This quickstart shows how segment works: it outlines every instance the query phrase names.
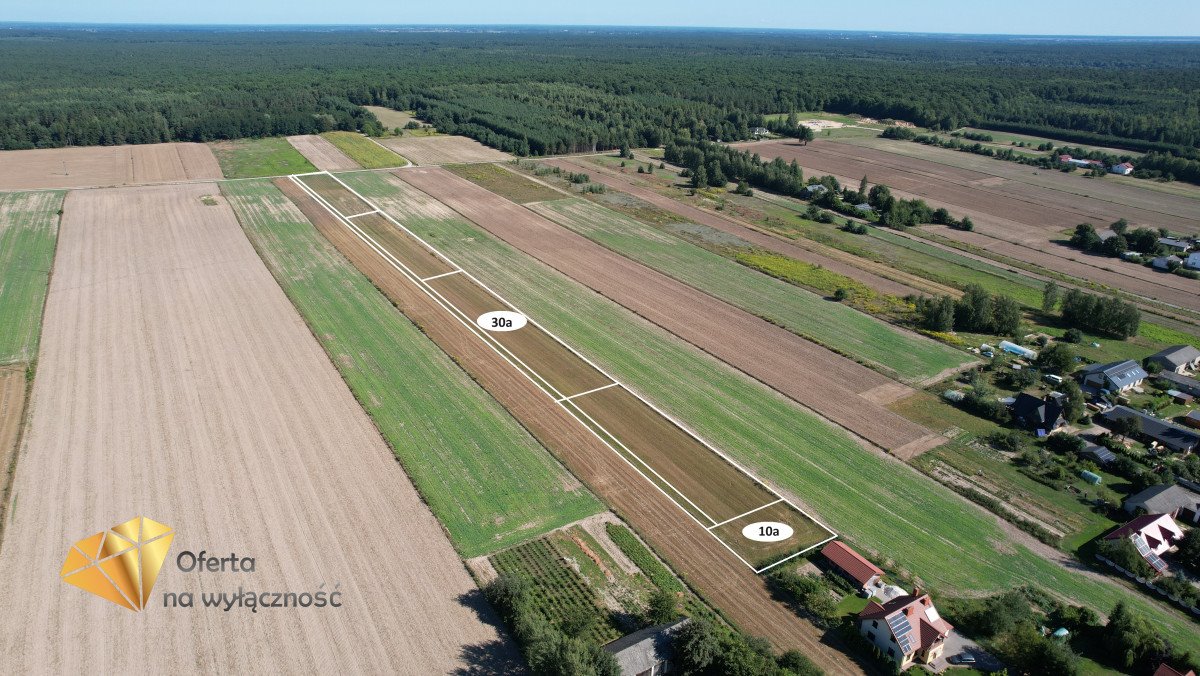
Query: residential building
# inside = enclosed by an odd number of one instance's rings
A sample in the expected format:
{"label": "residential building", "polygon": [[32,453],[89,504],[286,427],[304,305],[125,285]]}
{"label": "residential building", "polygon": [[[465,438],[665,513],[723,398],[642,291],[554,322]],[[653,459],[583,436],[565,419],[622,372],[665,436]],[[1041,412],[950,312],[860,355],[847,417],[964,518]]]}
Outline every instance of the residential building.
{"label": "residential building", "polygon": [[1166,571],[1167,566],[1160,557],[1174,546],[1183,536],[1183,532],[1169,514],[1147,514],[1135,518],[1105,536],[1105,540],[1129,539],[1146,562],[1160,574]]}
{"label": "residential building", "polygon": [[1166,383],[1169,388],[1190,394],[1194,396],[1200,396],[1200,380],[1189,376],[1181,375],[1173,371],[1165,370],[1154,376],[1154,377]]}
{"label": "residential building", "polygon": [[1200,350],[1191,345],[1177,345],[1165,349],[1146,358],[1146,364],[1154,363],[1159,365],[1163,371],[1172,371],[1181,375],[1189,371],[1193,371],[1200,367]]}
{"label": "residential building", "polygon": [[868,213],[872,213],[876,210],[868,203],[864,202],[854,206],[856,210]]}
{"label": "residential building", "polygon": [[1063,416],[1064,409],[1060,402],[1053,397],[1047,397],[1043,399],[1021,392],[1010,407],[1013,418],[1020,425],[1028,429],[1037,431],[1040,437],[1050,433],[1068,423]]}
{"label": "residential building", "polygon": [[770,135],[769,129],[762,127],[755,127],[751,129],[751,133],[757,138]]}
{"label": "residential building", "polygon": [[1124,392],[1134,387],[1138,387],[1149,376],[1137,362],[1130,360],[1126,361],[1092,365],[1086,367],[1079,372],[1081,377],[1083,386],[1114,392]]}
{"label": "residential building", "polygon": [[1183,253],[1188,251],[1191,247],[1190,242],[1171,237],[1161,237],[1156,241],[1167,250],[1173,253]]}
{"label": "residential building", "polygon": [[1152,260],[1152,267],[1159,270],[1169,271],[1173,268],[1183,264],[1183,259],[1174,255],[1166,256],[1157,257]]}
{"label": "residential building", "polygon": [[623,676],[660,676],[678,672],[672,663],[673,655],[672,640],[675,633],[690,621],[687,617],[671,623],[649,627],[630,634],[604,645],[602,649],[614,656]]}
{"label": "residential building", "polygon": [[820,552],[838,572],[853,583],[859,590],[866,592],[878,583],[883,574],[882,570],[851,548],[840,541],[835,540],[826,545]]}
{"label": "residential building", "polygon": [[1118,420],[1129,419],[1135,420],[1138,428],[1137,435],[1145,441],[1156,443],[1174,452],[1189,453],[1195,450],[1200,441],[1200,433],[1165,421],[1145,413],[1123,406],[1117,406],[1102,415],[1103,420],[1111,426]]}
{"label": "residential building", "polygon": [[1162,663],[1155,672],[1153,676],[1197,676],[1193,670],[1189,670],[1186,672],[1182,672],[1175,669],[1166,663]]}
{"label": "residential building", "polygon": [[815,197],[828,191],[828,189],[825,185],[817,183],[819,184],[813,184],[806,186],[803,191],[806,197]]}
{"label": "residential building", "polygon": [[1109,169],[1110,173],[1121,175],[1130,175],[1134,170],[1134,165],[1128,162],[1125,162],[1113,165]]}
{"label": "residential building", "polygon": [[929,595],[921,595],[919,589],[912,595],[898,596],[882,605],[872,600],[858,616],[860,633],[876,646],[903,671],[915,664],[928,664],[938,659],[943,653],[946,638],[954,627],[940,616]]}
{"label": "residential building", "polygon": [[1152,486],[1126,499],[1124,503],[1124,510],[1132,514],[1165,514],[1181,522],[1200,526],[1200,492],[1179,483]]}
{"label": "residential building", "polygon": [[1193,410],[1187,413],[1182,420],[1183,424],[1189,427],[1200,429],[1200,411]]}
{"label": "residential building", "polygon": [[1058,161],[1060,164],[1065,163],[1071,162],[1072,156],[1068,154],[1060,154],[1058,157]]}
{"label": "residential building", "polygon": [[1196,270],[1200,270],[1200,252],[1193,253],[1190,253],[1184,262],[1184,266],[1190,269]]}

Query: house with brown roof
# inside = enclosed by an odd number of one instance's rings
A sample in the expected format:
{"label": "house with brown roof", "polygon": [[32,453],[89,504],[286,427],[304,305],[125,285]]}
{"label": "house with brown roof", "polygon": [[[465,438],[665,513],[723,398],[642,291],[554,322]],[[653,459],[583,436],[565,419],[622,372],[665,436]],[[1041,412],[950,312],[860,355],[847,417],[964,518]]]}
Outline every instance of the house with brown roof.
{"label": "house with brown roof", "polygon": [[1193,670],[1189,670],[1186,672],[1182,672],[1175,669],[1166,663],[1162,663],[1154,673],[1154,676],[1197,676]]}
{"label": "house with brown roof", "polygon": [[851,548],[840,541],[835,540],[826,545],[821,551],[822,555],[828,560],[835,570],[854,584],[862,591],[866,592],[879,581],[883,574],[882,570]]}
{"label": "house with brown roof", "polygon": [[914,590],[914,594],[897,597],[883,604],[871,601],[858,616],[860,633],[890,659],[894,661],[901,672],[916,664],[930,664],[939,658],[944,651],[946,638],[954,627],[940,616],[929,595],[921,595],[919,590]]}
{"label": "house with brown roof", "polygon": [[1105,536],[1105,540],[1129,539],[1146,562],[1160,574],[1164,572],[1167,567],[1160,557],[1183,539],[1183,532],[1169,514],[1147,514],[1135,518]]}

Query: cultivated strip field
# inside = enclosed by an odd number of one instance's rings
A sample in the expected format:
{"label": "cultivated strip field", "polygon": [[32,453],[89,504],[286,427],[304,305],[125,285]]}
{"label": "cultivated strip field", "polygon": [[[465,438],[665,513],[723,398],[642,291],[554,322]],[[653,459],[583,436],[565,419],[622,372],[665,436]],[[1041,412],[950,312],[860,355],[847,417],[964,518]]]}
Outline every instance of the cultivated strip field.
{"label": "cultivated strip field", "polygon": [[[21,620],[0,623],[0,651],[10,672],[163,672],[180,668],[243,672],[370,670],[380,664],[403,664],[421,673],[443,673],[470,666],[470,655],[503,660],[511,648],[470,599],[477,592],[457,555],[361,408],[249,244],[228,205],[207,185],[73,192],[67,202],[32,402],[32,416],[13,491],[14,508],[0,556],[0,593],[9,607],[21,609]],[[176,530],[172,550],[144,613],[129,613],[60,581],[59,570],[72,541],[139,515],[159,520]],[[310,592],[336,588],[343,593],[341,608],[204,610],[199,592],[236,592],[238,585],[255,592]],[[188,574],[175,567],[174,554],[185,550],[255,557],[255,573]],[[194,592],[196,608],[162,608],[162,592]]]}
{"label": "cultivated strip field", "polygon": [[[457,320],[469,328],[556,403],[577,419],[697,522],[710,530],[767,506],[786,504],[783,498],[690,433],[539,326],[534,319],[510,331],[490,331],[476,319],[493,312],[517,310],[480,282],[403,228],[402,224],[372,212],[375,208],[330,174],[292,177],[382,257],[447,310],[446,321]],[[796,535],[784,542],[766,548],[743,537],[715,537],[757,573],[833,538],[833,534],[791,505],[776,512],[779,519],[793,529]],[[344,212],[341,207],[354,198],[360,201]],[[441,267],[432,264],[431,255],[438,257]],[[350,218],[353,213],[368,213],[364,217]]]}
{"label": "cultivated strip field", "polygon": [[209,144],[222,169],[225,179],[247,178],[309,172],[317,170],[286,138],[276,137],[255,139],[243,139],[214,142]]}
{"label": "cultivated strip field", "polygon": [[[976,232],[947,231],[945,235],[963,241],[984,239],[984,248],[1083,279],[1194,310],[1200,310],[1200,283],[1177,276],[1159,273],[1144,267],[1111,259],[1086,255],[1068,247],[1049,242],[1067,238],[1062,232],[1085,220],[1104,226],[1130,207],[1114,207],[1113,213],[1105,216],[1065,210],[1063,206],[1045,206],[1028,198],[999,193],[977,181],[1005,181],[998,178],[921,160],[907,160],[931,165],[932,169],[894,168],[885,163],[890,157],[905,160],[902,156],[835,143],[814,143],[804,147],[779,142],[736,144],[769,158],[778,156],[788,160],[795,159],[811,174],[832,174],[844,181],[857,181],[863,175],[890,186],[897,197],[921,197],[934,206],[946,206],[953,214],[970,216],[976,225]],[[1070,197],[1072,202],[1088,203],[1089,199],[1037,188],[1030,189]],[[854,153],[870,153],[884,157],[865,159],[856,157]],[[1163,224],[1160,220],[1141,221],[1155,226]],[[1195,231],[1194,226],[1180,230]]]}
{"label": "cultivated strip field", "polygon": [[804,248],[729,219],[667,197],[649,188],[636,185],[633,178],[609,171],[596,165],[585,166],[576,162],[567,160],[546,160],[544,164],[561,168],[568,171],[588,173],[592,181],[631,195],[668,212],[682,217],[691,222],[704,225],[735,236],[764,249],[813,265],[819,265],[831,271],[851,278],[879,292],[903,297],[912,294],[920,294],[919,290],[855,266]]}
{"label": "cultivated strip field", "polygon": [[[682,518],[677,504],[650,486],[639,472],[561,406],[546,406],[546,395],[532,380],[514,375],[513,366],[461,322],[446,321],[446,310],[305,192],[293,198],[317,228],[384,291],[392,301],[549,448],[560,456],[572,471],[626,519],[702,593],[745,631],[769,638],[779,649],[800,648],[830,674],[862,673],[843,654],[822,644],[821,631],[772,598],[759,576],[714,542],[710,532],[692,519]],[[471,259],[471,267],[487,267],[489,279],[516,271],[516,279],[532,283],[534,302],[547,298],[535,290],[544,288],[570,308],[587,308],[580,318],[598,335],[591,344],[626,350],[611,339],[643,321],[506,247]],[[456,249],[456,255],[472,250],[456,248],[459,243],[502,245],[469,225],[449,209],[392,176],[370,173],[358,173],[345,177],[357,187],[369,188],[372,196],[386,193],[405,222],[421,226],[423,236]],[[654,351],[632,351],[641,357],[663,356],[676,376],[698,360],[718,369],[728,368],[668,338],[675,349],[687,353],[682,360]],[[794,411],[786,429],[813,424],[828,433],[833,429],[805,412]],[[571,286],[565,298],[558,286]],[[595,311],[598,303],[610,313]]]}
{"label": "cultivated strip field", "polygon": [[380,139],[381,143],[395,151],[417,165],[435,165],[465,163],[500,162],[512,159],[511,155],[483,145],[472,139],[460,136],[439,136],[419,137],[405,136]]}
{"label": "cultivated strip field", "polygon": [[444,170],[423,168],[396,172],[398,177],[443,202],[498,237],[697,346],[882,447],[900,453],[936,445],[941,438],[887,410],[882,405],[912,390],[848,359],[609,250]]}
{"label": "cultivated strip field", "polygon": [[0,365],[15,362],[31,362],[36,355],[43,306],[55,249],[59,220],[58,211],[62,208],[64,192],[0,193],[0,271],[4,272],[0,284]]}
{"label": "cultivated strip field", "polygon": [[967,354],[914,333],[907,332],[841,304],[831,302],[817,295],[756,271],[584,199],[568,198],[530,205],[535,211],[612,250],[841,353],[866,362],[887,374],[909,382],[924,380],[974,360]]}
{"label": "cultivated strip field", "polygon": [[[431,216],[445,207],[429,208],[422,219],[410,219],[415,231],[494,284],[501,293],[540,318],[571,344],[599,358],[608,369],[732,455],[743,465],[771,478],[793,500],[831,518],[831,526],[860,548],[898,561],[924,581],[946,591],[977,594],[1033,584],[1106,613],[1119,599],[1140,608],[1177,644],[1200,648],[1191,619],[1107,580],[1081,573],[1069,557],[1000,526],[997,518],[899,461],[869,450],[842,431],[788,399],[602,297],[459,218],[434,220]],[[693,548],[680,541],[691,536],[687,529],[663,528],[664,520],[647,511],[660,494],[637,489],[645,481],[629,470],[637,481],[630,487],[610,478],[621,466],[594,475],[604,455],[576,438],[561,445],[546,444],[564,454],[569,467],[647,537],[698,587],[749,632],[769,636],[781,646],[797,641],[790,632],[780,640],[781,628],[763,627],[774,612],[743,599],[747,588],[738,580],[727,579],[697,562],[713,555],[711,543]],[[385,174],[355,173],[345,180],[370,196],[391,195],[385,209],[419,200],[423,194]],[[545,408],[497,395],[523,421],[545,417]],[[492,354],[503,376],[512,368]],[[502,378],[501,385],[515,387],[512,377]],[[671,513],[678,509],[662,498]],[[727,593],[734,582],[738,593]]]}
{"label": "cultivated strip field", "polygon": [[367,169],[390,168],[408,166],[409,162],[404,158],[361,133],[349,131],[329,131],[321,136],[330,142],[361,167]]}
{"label": "cultivated strip field", "polygon": [[[328,243],[280,189],[266,181],[225,182],[222,187],[256,249],[402,463],[406,471],[465,559],[486,554],[597,513],[602,507],[520,424],[396,309],[374,286]],[[293,183],[285,180],[281,188],[292,194],[304,192]]]}
{"label": "cultivated strip field", "polygon": [[26,369],[18,365],[0,367],[0,500],[4,501],[0,506],[0,551],[3,547],[3,537],[7,521],[8,495],[11,483],[10,469],[13,465],[24,412],[26,389]]}
{"label": "cultivated strip field", "polygon": [[222,178],[221,169],[207,145],[193,143],[160,144],[0,151],[0,190],[18,190],[54,188],[102,187]]}
{"label": "cultivated strip field", "polygon": [[363,168],[329,141],[318,135],[298,135],[287,137],[287,141],[318,169],[322,171],[334,171],[357,170]]}

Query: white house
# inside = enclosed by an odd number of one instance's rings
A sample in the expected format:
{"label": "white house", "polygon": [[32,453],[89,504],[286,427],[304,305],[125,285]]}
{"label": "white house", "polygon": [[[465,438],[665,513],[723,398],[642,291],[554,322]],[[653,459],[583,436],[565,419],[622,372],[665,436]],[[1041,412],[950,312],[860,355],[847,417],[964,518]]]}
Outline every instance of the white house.
{"label": "white house", "polygon": [[1112,165],[1109,169],[1110,173],[1121,175],[1130,175],[1134,170],[1134,166],[1128,162],[1123,162],[1123,163]]}
{"label": "white house", "polygon": [[945,639],[954,627],[940,616],[929,595],[920,595],[919,589],[912,595],[899,596],[881,604],[872,600],[858,616],[860,632],[869,641],[879,648],[880,652],[895,662],[901,672],[916,663],[929,664],[938,659],[944,651]]}

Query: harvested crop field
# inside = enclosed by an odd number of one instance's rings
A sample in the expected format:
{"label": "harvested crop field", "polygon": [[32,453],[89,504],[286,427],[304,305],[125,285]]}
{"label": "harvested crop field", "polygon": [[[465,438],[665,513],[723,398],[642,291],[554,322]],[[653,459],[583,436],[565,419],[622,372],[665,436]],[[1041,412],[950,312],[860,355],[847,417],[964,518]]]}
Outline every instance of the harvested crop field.
{"label": "harvested crop field", "polygon": [[902,297],[912,294],[920,294],[919,290],[830,257],[809,250],[743,224],[667,197],[649,188],[637,186],[629,177],[565,160],[546,160],[545,164],[576,172],[588,172],[592,181],[631,195],[666,211],[682,217],[690,222],[704,225],[738,237],[755,246],[813,265],[817,265],[860,282],[878,292]]}
{"label": "harvested crop field", "polygon": [[363,134],[349,131],[331,131],[321,135],[363,168],[369,169],[403,167],[409,164],[406,159],[400,156]]}
{"label": "harvested crop field", "polygon": [[[477,591],[443,532],[340,377],[246,239],[229,207],[208,185],[73,192],[68,198],[31,407],[33,412],[14,486],[12,517],[0,556],[0,593],[23,619],[0,626],[0,649],[10,670],[23,673],[54,671],[163,672],[183,666],[218,671],[372,670],[382,664],[404,664],[427,674],[469,667],[473,657],[504,659],[512,648],[487,621]],[[128,612],[62,582],[58,574],[71,542],[141,514],[176,529],[172,550],[144,614]],[[239,585],[253,591],[311,593],[339,585],[343,607],[212,610],[162,607],[163,592],[236,592]],[[174,554],[185,550],[235,554],[256,559],[254,573],[192,576],[175,567]]]}
{"label": "harvested crop field", "polygon": [[[561,457],[570,469],[627,520],[709,599],[749,633],[769,638],[778,648],[799,648],[828,672],[839,674],[862,672],[842,654],[823,645],[819,631],[773,599],[760,578],[716,544],[709,532],[681,514],[676,504],[650,486],[643,477],[561,407],[547,405],[545,394],[529,379],[514,376],[513,367],[462,324],[446,320],[445,310],[336,220],[322,206],[304,194],[296,202],[322,233],[397,304],[422,330],[458,362],[545,445]],[[365,188],[373,182],[377,191],[389,185],[379,174],[355,174],[355,188]],[[427,203],[424,223],[434,222],[428,215],[436,209]],[[418,191],[402,184],[406,194],[419,195]],[[393,200],[404,200],[393,191]]]}
{"label": "harvested crop field", "polygon": [[43,306],[54,258],[59,219],[58,212],[63,206],[64,192],[0,193],[0,311],[0,365],[15,362],[31,362],[36,356]]}
{"label": "harvested crop field", "polygon": [[915,446],[936,445],[935,435],[868,400],[870,391],[895,382],[835,353],[615,253],[448,172],[438,169],[412,169],[396,172],[401,179],[440,200],[496,236],[772,387],[884,448],[892,451],[911,444]]}
{"label": "harvested crop field", "polygon": [[[1004,183],[1004,189],[977,184],[989,175],[871,149],[818,141],[803,147],[790,143],[774,142],[736,145],[770,157],[795,158],[810,173],[831,173],[848,182],[866,174],[870,180],[890,185],[897,196],[926,198],[932,206],[945,206],[956,216],[970,216],[977,226],[975,232],[946,231],[949,237],[980,244],[983,248],[1072,276],[1192,309],[1200,309],[1199,283],[1181,277],[1156,273],[1152,270],[1118,260],[1087,255],[1051,240],[1066,239],[1062,232],[1085,220],[1103,226],[1123,215],[1135,223],[1163,226],[1167,218],[1141,212],[1141,221],[1131,208],[1025,184]],[[1189,221],[1171,216],[1172,229]],[[1194,224],[1180,229],[1195,232]]]}
{"label": "harvested crop field", "polygon": [[441,136],[417,137],[406,136],[381,139],[381,143],[418,165],[435,165],[465,163],[500,162],[512,159],[511,155],[485,146],[474,140],[465,137],[445,135]]}
{"label": "harvested crop field", "polygon": [[286,140],[320,171],[339,171],[358,170],[362,167],[325,138],[317,135],[288,136]]}
{"label": "harvested crop field", "polygon": [[4,501],[0,506],[0,549],[3,549],[3,536],[7,521],[8,493],[11,483],[10,469],[13,465],[23,417],[26,391],[26,370],[22,365],[0,367],[0,500]]}
{"label": "harvested crop field", "polygon": [[464,558],[478,556],[526,540],[600,511],[600,504],[499,405],[412,324],[311,225],[283,192],[305,194],[293,182],[241,181],[221,185],[252,242],[398,458]]}
{"label": "harvested crop field", "polygon": [[872,366],[887,375],[910,382],[923,380],[972,361],[971,357],[963,352],[910,332],[762,273],[586,200],[567,198],[530,205],[538,213],[612,250],[791,331]]}
{"label": "harvested crop field", "polygon": [[[600,363],[721,448],[728,450],[736,461],[779,486],[797,502],[830,519],[830,525],[866,551],[895,559],[923,580],[950,593],[980,594],[1032,583],[1107,613],[1119,598],[1142,609],[1176,643],[1200,648],[1190,619],[1116,583],[1104,582],[1044,557],[1044,548],[1032,538],[1004,531],[996,518],[905,464],[864,447],[841,430],[783,396],[646,321],[458,217],[435,222],[431,219],[406,221],[406,225],[488,280],[489,284],[546,323],[551,330],[590,355],[596,355]],[[396,203],[422,194],[407,184],[398,189],[382,174],[357,173],[344,178],[363,194],[391,191]],[[569,460],[567,464],[615,506],[623,496],[606,493]],[[694,584],[696,572],[670,551],[662,551]],[[577,462],[589,463],[593,457],[582,451]],[[709,590],[709,570],[699,590]],[[645,536],[648,525],[637,523]],[[724,609],[726,601],[712,599]],[[647,500],[657,494],[635,496]]]}
{"label": "harvested crop field", "polygon": [[0,190],[18,190],[56,188],[105,187],[222,178],[221,169],[207,145],[194,143],[160,144],[0,151]]}
{"label": "harvested crop field", "polygon": [[[669,419],[545,331],[532,317],[528,324],[503,331],[475,331],[479,339],[504,355],[518,373],[536,383],[546,396],[545,406],[557,404],[570,412],[664,493],[671,497],[685,513],[709,528],[766,505],[780,502],[782,498]],[[431,251],[416,238],[387,220],[380,224],[366,223],[378,214],[352,220],[343,212],[336,214],[343,226],[371,245],[380,257],[403,269],[409,281],[445,306],[443,321],[458,321],[471,327],[488,312],[513,309],[463,269],[427,274],[419,269]],[[780,508],[780,520],[792,526],[796,534],[777,547],[781,559],[806,550],[834,535],[795,508]],[[331,176],[299,176],[296,182],[310,189],[312,197],[329,205],[359,198]],[[723,541],[732,550],[740,553],[747,540],[738,536]],[[349,207],[354,212],[368,211],[374,206],[362,201]],[[755,568],[779,562],[767,561]]]}

